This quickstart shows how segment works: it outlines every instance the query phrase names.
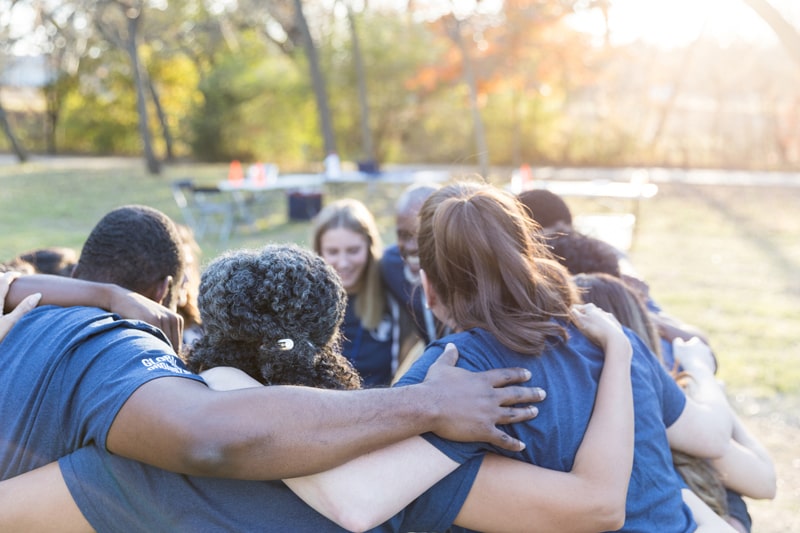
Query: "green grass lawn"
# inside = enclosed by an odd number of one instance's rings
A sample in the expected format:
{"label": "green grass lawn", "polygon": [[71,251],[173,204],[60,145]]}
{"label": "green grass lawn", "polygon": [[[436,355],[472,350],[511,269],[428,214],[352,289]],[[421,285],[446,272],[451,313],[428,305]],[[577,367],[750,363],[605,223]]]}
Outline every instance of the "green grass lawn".
{"label": "green grass lawn", "polygon": [[[674,185],[661,185],[659,195],[642,203],[637,238],[629,255],[637,269],[650,284],[653,296],[668,312],[707,331],[720,362],[720,375],[730,390],[763,397],[800,394],[800,188]],[[162,177],[148,177],[137,159],[106,166],[100,159],[88,169],[66,161],[61,167],[39,164],[0,167],[0,260],[6,260],[20,252],[37,247],[58,245],[79,248],[93,225],[107,211],[122,204],[139,203],[153,206],[182,221],[179,211],[172,198],[169,185],[173,179],[190,176],[202,183],[213,184],[226,176],[226,165],[191,165],[167,167]],[[310,223],[288,221],[286,193],[276,193],[263,205],[263,216],[255,228],[240,228],[228,242],[226,248],[257,247],[269,242],[295,242],[308,245]],[[402,186],[373,184],[369,185],[340,185],[325,191],[324,201],[349,195],[362,199],[375,213],[387,243],[393,241],[392,205]],[[213,235],[201,241],[206,262],[224,248]],[[570,202],[575,213],[594,208],[589,202]]]}

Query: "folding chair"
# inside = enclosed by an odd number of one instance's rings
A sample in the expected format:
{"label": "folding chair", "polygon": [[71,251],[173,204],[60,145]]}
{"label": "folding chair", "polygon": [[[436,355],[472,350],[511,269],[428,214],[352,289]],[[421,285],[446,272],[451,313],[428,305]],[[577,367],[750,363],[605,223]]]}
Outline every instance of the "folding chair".
{"label": "folding chair", "polygon": [[193,230],[197,239],[202,239],[206,232],[217,230],[219,234],[220,243],[226,243],[233,231],[236,219],[235,206],[224,192],[215,187],[199,187],[195,185],[193,180],[187,178],[174,181],[171,188],[173,196],[186,222]]}

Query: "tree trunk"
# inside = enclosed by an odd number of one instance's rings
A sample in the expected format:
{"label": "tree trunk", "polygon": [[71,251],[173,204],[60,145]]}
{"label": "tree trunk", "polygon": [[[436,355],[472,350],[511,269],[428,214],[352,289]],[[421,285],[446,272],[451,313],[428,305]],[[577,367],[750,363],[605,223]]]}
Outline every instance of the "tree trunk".
{"label": "tree trunk", "polygon": [[170,162],[174,160],[173,141],[167,119],[166,115],[160,103],[160,97],[154,84],[151,77],[148,75],[147,81],[151,97],[154,104],[165,144],[166,160]]}
{"label": "tree trunk", "polygon": [[376,162],[373,139],[370,126],[368,95],[366,84],[366,78],[364,66],[356,24],[351,8],[347,5],[347,15],[351,31],[353,52],[353,58],[355,65],[359,101],[359,105],[361,113],[362,147],[365,159],[371,162]]}
{"label": "tree trunk", "polygon": [[322,74],[316,49],[302,7],[302,0],[294,0],[298,25],[302,34],[313,88],[317,104],[324,145],[325,154],[337,153],[336,145],[324,78]]}
{"label": "tree trunk", "polygon": [[46,149],[48,154],[53,155],[57,154],[56,135],[57,126],[60,115],[60,103],[58,93],[58,81],[53,81],[47,85],[44,89],[46,104]]}
{"label": "tree trunk", "polygon": [[132,16],[128,14],[128,30],[127,49],[131,62],[137,98],[137,111],[139,118],[139,128],[148,172],[151,174],[160,174],[160,164],[154,153],[152,145],[152,139],[149,126],[143,77],[138,54],[138,27],[141,17],[141,11]]}
{"label": "tree trunk", "polygon": [[697,47],[705,30],[705,24],[697,39],[696,39],[685,48],[681,61],[680,67],[676,72],[671,92],[668,96],[666,101],[662,107],[658,117],[657,123],[648,145],[648,152],[653,155],[660,142],[662,134],[671,115],[688,73],[690,64]]}
{"label": "tree trunk", "polygon": [[14,134],[10,124],[8,121],[7,115],[1,103],[0,104],[0,125],[2,126],[3,130],[11,145],[13,151],[17,157],[18,161],[22,163],[28,160],[28,155]]}
{"label": "tree trunk", "polygon": [[773,7],[767,0],[744,0],[744,2],[764,20],[774,31],[778,38],[794,61],[800,65],[800,32],[782,16],[780,12]]}

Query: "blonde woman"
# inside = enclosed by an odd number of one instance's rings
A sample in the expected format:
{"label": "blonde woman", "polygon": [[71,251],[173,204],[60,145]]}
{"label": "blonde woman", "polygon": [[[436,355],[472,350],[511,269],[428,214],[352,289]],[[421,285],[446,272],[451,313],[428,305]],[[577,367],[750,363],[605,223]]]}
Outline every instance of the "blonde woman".
{"label": "blonde woman", "polygon": [[374,217],[364,204],[354,199],[342,199],[325,207],[316,217],[313,232],[313,248],[339,275],[348,297],[345,319],[342,328],[344,336],[343,353],[360,374],[365,387],[371,387],[388,385],[396,367],[399,347],[398,309],[396,303],[386,292],[381,279],[380,264],[383,246]]}

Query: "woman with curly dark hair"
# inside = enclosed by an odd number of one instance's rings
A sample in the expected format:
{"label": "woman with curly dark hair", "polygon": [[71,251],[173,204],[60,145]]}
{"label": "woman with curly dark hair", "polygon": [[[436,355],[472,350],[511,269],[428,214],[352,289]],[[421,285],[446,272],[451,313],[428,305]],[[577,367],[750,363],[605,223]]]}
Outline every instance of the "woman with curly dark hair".
{"label": "woman with curly dark hair", "polygon": [[187,365],[196,372],[226,365],[240,369],[262,384],[271,385],[301,385],[333,389],[356,389],[361,385],[358,374],[340,352],[341,336],[339,330],[346,308],[346,294],[336,273],[323,259],[312,252],[293,245],[270,245],[260,250],[241,250],[227,253],[214,260],[204,271],[200,286],[199,305],[205,334],[196,343],[188,357]]}

